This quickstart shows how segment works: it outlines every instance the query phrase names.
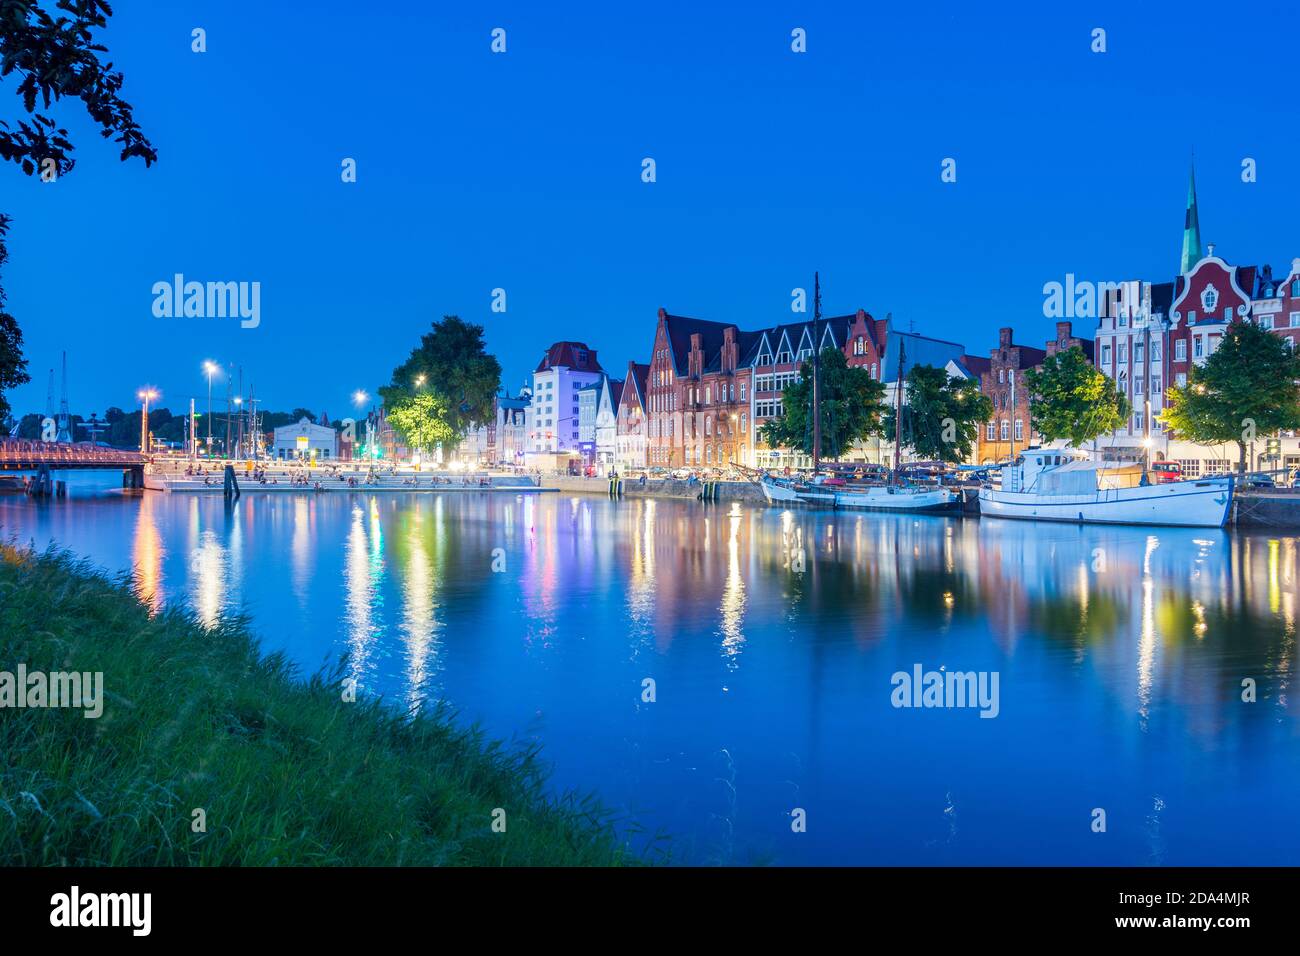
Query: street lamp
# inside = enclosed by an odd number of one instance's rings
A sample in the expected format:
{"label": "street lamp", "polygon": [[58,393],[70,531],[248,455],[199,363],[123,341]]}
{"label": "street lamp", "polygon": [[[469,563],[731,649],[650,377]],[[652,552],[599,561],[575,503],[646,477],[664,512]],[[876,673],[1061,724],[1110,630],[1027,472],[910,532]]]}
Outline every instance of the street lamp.
{"label": "street lamp", "polygon": [[425,384],[426,380],[426,376],[423,374],[419,374],[414,378],[414,383],[417,388],[421,387]]}
{"label": "street lamp", "polygon": [[148,423],[148,412],[149,402],[158,397],[158,392],[149,386],[138,391],[138,396],[142,402],[141,435],[141,454],[146,456],[149,452]]}
{"label": "street lamp", "polygon": [[207,376],[208,392],[208,406],[207,411],[208,423],[208,431],[207,440],[209,456],[211,455],[212,435],[212,376],[218,370],[218,366],[210,360],[206,360],[203,365],[203,370]]}

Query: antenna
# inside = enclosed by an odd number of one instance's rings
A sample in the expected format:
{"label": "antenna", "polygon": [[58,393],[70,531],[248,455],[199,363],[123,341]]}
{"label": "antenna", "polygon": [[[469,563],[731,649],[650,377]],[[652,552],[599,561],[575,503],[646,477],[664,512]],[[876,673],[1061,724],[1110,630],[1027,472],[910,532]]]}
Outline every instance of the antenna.
{"label": "antenna", "polygon": [[61,396],[58,419],[58,429],[56,441],[62,443],[72,443],[69,409],[67,395],[67,369],[66,350],[62,354],[62,365]]}

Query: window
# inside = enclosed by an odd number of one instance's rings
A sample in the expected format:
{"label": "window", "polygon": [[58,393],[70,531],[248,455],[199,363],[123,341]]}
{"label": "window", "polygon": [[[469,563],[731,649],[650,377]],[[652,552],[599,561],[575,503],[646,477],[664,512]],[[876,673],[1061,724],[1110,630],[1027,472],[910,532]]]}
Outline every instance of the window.
{"label": "window", "polygon": [[1007,441],[1009,437],[1009,422],[1006,420],[1002,420],[1000,424],[1000,436],[1002,441]]}
{"label": "window", "polygon": [[1108,344],[1102,346],[1102,364],[1108,366],[1110,365],[1111,359],[1111,346]]}
{"label": "window", "polygon": [[1153,376],[1151,380],[1151,394],[1154,396],[1158,396],[1161,391],[1161,380],[1159,377]]}
{"label": "window", "polygon": [[854,346],[854,354],[861,355],[865,355],[865,341],[863,337],[860,336],[856,338]]}
{"label": "window", "polygon": [[1181,388],[1186,386],[1187,378],[1186,373],[1179,372],[1176,376],[1176,385]]}
{"label": "window", "polygon": [[1291,297],[1300,297],[1300,279],[1292,280],[1291,287]]}
{"label": "window", "polygon": [[706,415],[705,422],[705,432],[706,436],[712,436],[712,418]]}
{"label": "window", "polygon": [[1203,356],[1203,338],[1200,336],[1196,336],[1193,341],[1193,355],[1195,358],[1199,358]]}
{"label": "window", "polygon": [[1127,362],[1127,344],[1120,344],[1117,348],[1117,359],[1118,363],[1123,364]]}
{"label": "window", "polygon": [[747,418],[747,413],[742,413],[740,420],[740,424],[741,432],[744,433],[747,431],[747,427],[748,423]]}
{"label": "window", "polygon": [[1181,459],[1177,461],[1181,468],[1184,478],[1195,478],[1200,476],[1201,468],[1201,461],[1194,459],[1190,460],[1186,459]]}
{"label": "window", "polygon": [[1190,310],[1188,313],[1188,324],[1193,326],[1196,322],[1196,315],[1197,315],[1195,310]]}
{"label": "window", "polygon": [[1007,379],[1009,384],[1014,384],[1014,370],[1008,370],[1007,375]]}
{"label": "window", "polygon": [[1135,343],[1133,353],[1134,363],[1141,365],[1144,361],[1144,348],[1142,343]]}
{"label": "window", "polygon": [[1005,383],[1005,374],[1003,369],[998,369],[998,381],[1001,385]]}
{"label": "window", "polygon": [[1270,329],[1274,328],[1274,316],[1270,314],[1265,315],[1261,315],[1257,317],[1257,322],[1259,326],[1265,329]]}
{"label": "window", "polygon": [[1161,357],[1160,341],[1152,341],[1150,348],[1150,358],[1153,363],[1160,361]]}
{"label": "window", "polygon": [[996,436],[996,424],[991,421],[986,424],[986,440],[991,442],[995,440]]}
{"label": "window", "polygon": [[706,386],[705,391],[704,404],[711,404],[711,386]]}
{"label": "window", "polygon": [[[876,363],[871,364],[871,375],[872,379],[878,379],[878,367]],[[1293,315],[1300,315],[1300,313],[1297,313]]]}
{"label": "window", "polygon": [[1023,420],[1017,418],[1014,423],[1014,430],[1015,438],[1018,442],[1023,439]]}
{"label": "window", "polygon": [[1294,311],[1289,314],[1289,325],[1292,327],[1300,327],[1300,311]]}
{"label": "window", "polygon": [[747,387],[746,383],[741,383],[739,396],[741,402],[746,401],[746,391]]}
{"label": "window", "polygon": [[1134,381],[1134,388],[1133,395],[1143,395],[1144,380],[1142,376],[1135,376]]}
{"label": "window", "polygon": [[1231,322],[1233,317],[1232,312],[1231,306],[1226,306],[1224,310],[1223,318],[1225,322]]}
{"label": "window", "polygon": [[1175,344],[1175,361],[1186,361],[1186,339],[1178,339]]}

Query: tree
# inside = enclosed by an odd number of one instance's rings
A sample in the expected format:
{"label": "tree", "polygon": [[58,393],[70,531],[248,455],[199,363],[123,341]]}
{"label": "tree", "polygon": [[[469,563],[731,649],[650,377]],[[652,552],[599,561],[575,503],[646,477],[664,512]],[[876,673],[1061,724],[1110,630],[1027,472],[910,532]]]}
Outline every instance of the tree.
{"label": "tree", "polygon": [[[969,459],[977,442],[979,428],[993,413],[992,401],[980,392],[978,382],[950,377],[945,369],[929,365],[914,365],[907,374],[904,388],[905,408],[903,416],[902,443],[922,459],[959,463]],[[890,408],[883,423],[883,432],[890,439],[896,434],[895,410]]]}
{"label": "tree", "polygon": [[[878,432],[883,411],[884,384],[872,378],[866,368],[849,366],[842,351],[828,347],[820,354],[821,456],[837,459],[856,441],[866,439]],[[762,438],[771,447],[800,448],[805,454],[812,455],[812,366],[805,361],[801,366],[799,379],[787,385],[782,394],[784,411],[783,416],[766,421],[761,429]]]}
{"label": "tree", "polygon": [[[58,0],[53,7],[63,15],[54,16],[36,0],[0,0],[0,78],[18,75],[16,91],[30,120],[0,121],[0,161],[16,163],[24,174],[50,182],[72,171],[74,163],[68,132],[43,113],[55,102],[66,97],[79,99],[105,139],[116,136],[122,161],[137,156],[150,166],[158,157],[133,117],[132,107],[120,97],[124,76],[99,60],[99,55],[108,51],[93,39],[92,30],[104,28],[112,11],[106,0]],[[15,319],[4,310],[5,294],[0,285],[0,418],[4,417],[9,407],[3,392],[29,381],[21,350],[22,338]],[[6,235],[11,220],[0,212],[0,267],[7,260]]]}
{"label": "tree", "polygon": [[448,445],[459,439],[448,423],[446,403],[442,398],[430,393],[423,393],[403,401],[394,409],[387,413],[387,421],[402,438],[406,447],[427,451],[441,445]]}
{"label": "tree", "polygon": [[[471,427],[488,422],[495,414],[494,400],[500,385],[501,367],[497,359],[485,351],[482,326],[469,323],[452,314],[436,322],[403,364],[394,369],[390,385],[379,389],[390,422],[396,429],[393,414],[412,409],[438,417],[427,425],[417,425],[412,414],[401,415],[401,420],[408,422],[420,434],[439,434],[437,441],[446,444],[458,442]],[[432,396],[438,401],[413,403],[420,396]],[[418,442],[411,447],[432,447]]]}
{"label": "tree", "polygon": [[1229,325],[1217,349],[1199,366],[1192,366],[1185,386],[1171,386],[1167,391],[1167,406],[1159,417],[1162,423],[1189,441],[1212,444],[1234,441],[1239,449],[1238,471],[1246,471],[1247,444],[1259,433],[1268,435],[1280,430],[1300,428],[1300,358],[1281,338],[1251,322],[1235,321]]}
{"label": "tree", "polygon": [[1024,376],[1024,384],[1030,395],[1031,426],[1048,442],[1063,439],[1076,448],[1125,424],[1130,414],[1130,404],[1111,379],[1090,364],[1080,348],[1076,346],[1047,358],[1039,367],[1028,370]]}
{"label": "tree", "polygon": [[[7,418],[11,410],[4,391],[27,383],[31,379],[26,371],[27,363],[22,353],[22,335],[15,319],[4,309],[6,297],[2,284],[0,284],[0,420]],[[9,256],[4,241],[10,220],[0,213],[0,270]]]}

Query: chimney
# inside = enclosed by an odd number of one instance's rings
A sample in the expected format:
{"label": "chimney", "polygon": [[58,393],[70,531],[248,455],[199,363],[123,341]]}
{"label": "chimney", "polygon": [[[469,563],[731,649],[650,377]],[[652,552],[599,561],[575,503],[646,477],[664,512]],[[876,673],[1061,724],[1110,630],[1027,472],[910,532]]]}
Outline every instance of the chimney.
{"label": "chimney", "polygon": [[1213,257],[1215,253],[1215,243],[1207,243],[1207,257]]}
{"label": "chimney", "polygon": [[999,329],[999,347],[1004,348],[1008,347],[1012,345],[1012,339],[1013,331],[1011,327],[1003,327]]}
{"label": "chimney", "polygon": [[1068,321],[1058,321],[1056,324],[1056,335],[1058,342],[1063,342],[1072,337],[1072,322]]}

